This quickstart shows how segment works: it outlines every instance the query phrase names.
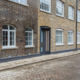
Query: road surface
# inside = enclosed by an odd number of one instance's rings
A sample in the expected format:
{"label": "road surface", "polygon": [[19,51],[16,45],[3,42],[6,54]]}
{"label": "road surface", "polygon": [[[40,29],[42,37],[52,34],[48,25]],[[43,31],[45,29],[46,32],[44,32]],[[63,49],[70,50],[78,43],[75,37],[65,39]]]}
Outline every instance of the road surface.
{"label": "road surface", "polygon": [[80,80],[80,54],[72,56],[71,56],[57,59],[44,62],[34,64],[30,65],[26,65],[12,69],[7,70],[3,71],[0,71],[0,80]]}

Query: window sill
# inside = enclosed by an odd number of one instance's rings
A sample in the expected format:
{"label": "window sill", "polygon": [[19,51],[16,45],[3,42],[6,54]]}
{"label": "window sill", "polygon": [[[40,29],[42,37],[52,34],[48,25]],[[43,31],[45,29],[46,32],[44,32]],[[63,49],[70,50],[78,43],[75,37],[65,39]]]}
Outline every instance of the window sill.
{"label": "window sill", "polygon": [[25,48],[34,48],[36,46],[31,45],[33,46],[25,46]]}
{"label": "window sill", "polygon": [[71,21],[74,21],[74,19],[67,18]]}
{"label": "window sill", "polygon": [[16,3],[21,5],[24,6],[30,6],[27,4]]}
{"label": "window sill", "polygon": [[40,9],[40,11],[46,13],[51,14],[51,11],[46,11],[42,9]]}
{"label": "window sill", "polygon": [[10,2],[21,5],[25,6],[29,6],[29,4],[25,3],[27,4],[23,4],[13,1],[8,0],[10,1]]}
{"label": "window sill", "polygon": [[61,43],[63,44],[56,44],[56,46],[63,46],[65,44]]}
{"label": "window sill", "polygon": [[15,46],[13,47],[2,47],[2,50],[11,49],[15,49],[19,48]]}
{"label": "window sill", "polygon": [[73,45],[75,43],[68,43],[68,45]]}
{"label": "window sill", "polygon": [[56,13],[56,16],[63,18],[64,18],[64,15],[60,15]]}
{"label": "window sill", "polygon": [[80,44],[80,43],[76,43],[79,44]]}
{"label": "window sill", "polygon": [[80,23],[80,21],[76,21],[79,23]]}

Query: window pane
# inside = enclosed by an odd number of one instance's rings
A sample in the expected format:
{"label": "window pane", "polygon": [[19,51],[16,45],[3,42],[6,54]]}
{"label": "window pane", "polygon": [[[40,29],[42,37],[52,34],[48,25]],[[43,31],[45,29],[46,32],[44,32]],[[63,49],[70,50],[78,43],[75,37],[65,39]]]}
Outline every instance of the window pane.
{"label": "window pane", "polygon": [[8,44],[8,32],[7,31],[3,31],[3,46],[7,46]]}
{"label": "window pane", "polygon": [[9,0],[11,1],[22,4],[26,5],[27,4],[27,0]]}
{"label": "window pane", "polygon": [[27,0],[20,0],[21,5],[22,4],[26,4],[25,5],[27,4]]}
{"label": "window pane", "polygon": [[32,45],[32,42],[29,42],[29,45]]}
{"label": "window pane", "polygon": [[63,38],[62,40],[63,35],[62,37],[62,31],[58,31],[60,30],[56,31],[56,44],[62,44],[63,42]]}
{"label": "window pane", "polygon": [[68,18],[73,20],[74,18],[74,10],[72,6],[69,6],[68,9]]}
{"label": "window pane", "polygon": [[3,25],[3,29],[8,29],[8,26],[7,25]]}
{"label": "window pane", "polygon": [[73,32],[68,32],[68,43],[72,44],[73,42]]}
{"label": "window pane", "polygon": [[78,20],[76,21],[80,22],[80,10],[77,11],[78,15]]}
{"label": "window pane", "polygon": [[51,2],[51,0],[40,0],[40,9],[42,9],[42,10],[50,12]]}
{"label": "window pane", "polygon": [[63,16],[64,14],[64,3],[62,1],[58,0],[56,0],[56,12],[59,16]]}
{"label": "window pane", "polygon": [[13,46],[14,46],[14,32],[10,32],[10,45]]}
{"label": "window pane", "polygon": [[27,45],[29,45],[27,41],[26,44]]}
{"label": "window pane", "polygon": [[29,37],[32,37],[32,32],[29,32]]}
{"label": "window pane", "polygon": [[10,30],[14,30],[14,27],[10,26]]}
{"label": "window pane", "polygon": [[3,31],[2,29],[3,33],[3,47],[10,47],[15,45],[15,35],[16,37],[15,32],[17,30],[13,29],[15,28],[9,25],[5,25],[7,26],[3,26]]}
{"label": "window pane", "polygon": [[32,36],[33,33],[31,29],[26,29],[25,33],[26,45],[27,46],[32,46],[33,39],[32,38],[33,34]]}
{"label": "window pane", "polygon": [[19,2],[19,0],[9,0],[15,2]]}
{"label": "window pane", "polygon": [[80,32],[78,32],[77,35],[77,43],[80,43]]}
{"label": "window pane", "polygon": [[32,31],[32,29],[30,28],[26,28],[25,31]]}

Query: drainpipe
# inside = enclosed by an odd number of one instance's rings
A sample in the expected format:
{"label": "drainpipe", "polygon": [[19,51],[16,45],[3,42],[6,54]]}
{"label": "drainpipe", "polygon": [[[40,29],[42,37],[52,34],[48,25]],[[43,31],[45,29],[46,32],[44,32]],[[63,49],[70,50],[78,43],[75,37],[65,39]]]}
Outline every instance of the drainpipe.
{"label": "drainpipe", "polygon": [[76,0],[76,51],[78,49],[77,44],[77,30],[78,24],[77,20],[78,16],[77,9],[78,11],[78,0]]}

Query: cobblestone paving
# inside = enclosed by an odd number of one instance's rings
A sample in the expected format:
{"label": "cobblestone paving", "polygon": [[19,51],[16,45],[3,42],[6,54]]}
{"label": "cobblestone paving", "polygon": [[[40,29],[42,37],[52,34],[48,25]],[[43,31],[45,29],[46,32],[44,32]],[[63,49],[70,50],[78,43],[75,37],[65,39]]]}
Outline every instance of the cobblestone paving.
{"label": "cobblestone paving", "polygon": [[38,63],[30,65],[26,65],[12,69],[4,71],[1,71],[0,74],[0,80],[80,80],[80,54],[72,56],[69,57],[66,57],[54,60],[51,60],[46,62]]}

